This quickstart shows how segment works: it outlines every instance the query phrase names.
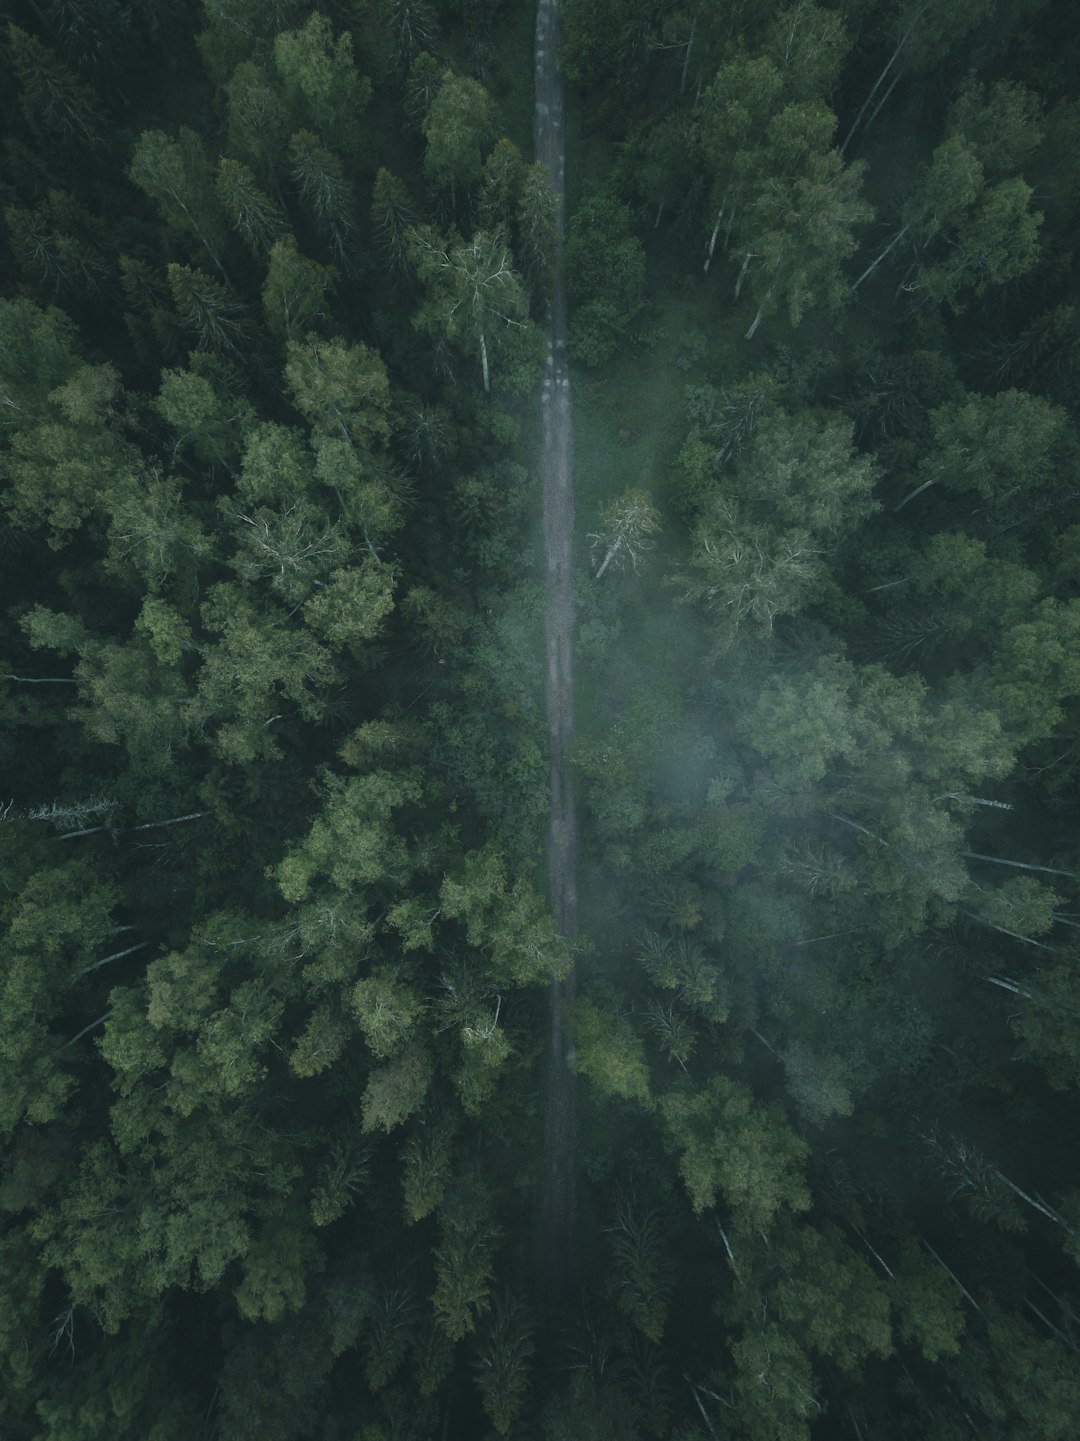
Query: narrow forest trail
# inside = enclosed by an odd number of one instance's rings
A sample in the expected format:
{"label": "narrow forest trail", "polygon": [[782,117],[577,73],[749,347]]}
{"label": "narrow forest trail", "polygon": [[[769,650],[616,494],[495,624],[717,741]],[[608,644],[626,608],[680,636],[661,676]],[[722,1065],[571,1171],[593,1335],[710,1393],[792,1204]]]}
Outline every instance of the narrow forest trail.
{"label": "narrow forest trail", "polygon": [[[577,933],[576,861],[576,825],[572,777],[566,759],[574,728],[572,559],[574,514],[570,383],[567,356],[567,316],[561,245],[565,224],[564,88],[557,58],[562,33],[556,0],[538,0],[535,53],[534,153],[548,168],[556,193],[559,246],[546,329],[548,349],[542,389],[543,501],[547,597],[545,623],[551,802],[548,857],[550,902],[561,934],[572,939]],[[576,1076],[568,1064],[567,1016],[576,991],[573,971],[564,981],[553,983],[551,993],[549,1062],[545,1114],[542,1203],[544,1287],[552,1305],[566,1293],[575,1271],[577,1097]]]}

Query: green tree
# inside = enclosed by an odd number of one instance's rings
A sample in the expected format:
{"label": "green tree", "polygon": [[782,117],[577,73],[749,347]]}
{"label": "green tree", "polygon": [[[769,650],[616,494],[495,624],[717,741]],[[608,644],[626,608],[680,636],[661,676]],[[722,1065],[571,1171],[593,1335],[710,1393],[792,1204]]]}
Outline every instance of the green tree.
{"label": "green tree", "polygon": [[478,82],[447,70],[424,118],[421,126],[426,143],[424,172],[433,183],[450,191],[452,207],[456,207],[457,190],[469,191],[482,179],[484,155],[494,135],[495,123],[491,96]]}
{"label": "green tree", "polygon": [[322,265],[303,256],[292,236],[275,242],[270,249],[268,270],[262,293],[263,310],[268,330],[278,338],[287,342],[300,339],[327,315],[328,297],[338,279],[334,267]]}
{"label": "green tree", "polygon": [[41,408],[42,420],[13,434],[9,449],[0,456],[0,471],[9,486],[4,505],[15,524],[23,528],[47,523],[49,545],[60,548],[100,505],[109,488],[137,460],[134,449],[112,423],[120,393],[119,375],[110,365],[79,367],[66,383],[49,393],[47,408]]}
{"label": "green tree", "polygon": [[238,65],[225,87],[227,98],[227,146],[230,157],[237,162],[251,167],[256,179],[264,184],[270,183],[277,163],[283,152],[291,129],[287,106],[278,88],[273,85],[263,69],[250,60]]}
{"label": "green tree", "polygon": [[745,181],[754,171],[750,151],[776,107],[784,85],[780,72],[768,57],[737,57],[722,65],[710,85],[703,91],[700,112],[694,137],[709,185],[709,216],[711,229],[704,269],[708,271],[722,226],[726,228],[725,246],[742,207]]}
{"label": "green tree", "polygon": [[536,334],[528,319],[528,305],[521,279],[512,266],[512,257],[500,233],[490,235],[478,230],[470,240],[446,243],[426,226],[413,232],[413,255],[415,268],[428,290],[428,298],[413,320],[418,329],[447,339],[480,358],[484,390],[491,391],[491,359],[518,361],[518,370],[508,368],[505,379],[516,388],[533,377],[520,374],[521,345],[512,346],[514,331],[525,341]]}
{"label": "green tree", "polygon": [[816,5],[813,0],[799,0],[773,15],[767,30],[766,52],[782,75],[786,97],[795,102],[827,100],[836,88],[843,65],[852,44],[841,11]]}
{"label": "green tree", "polygon": [[10,64],[18,83],[20,108],[30,129],[43,144],[97,150],[103,145],[108,123],[93,90],[83,84],[49,47],[10,21],[6,28]]}
{"label": "green tree", "polygon": [[230,288],[200,270],[176,264],[169,264],[167,273],[177,315],[187,331],[197,337],[200,349],[219,354],[239,354],[253,337],[246,307]]}
{"label": "green tree", "polygon": [[569,295],[576,304],[571,327],[571,350],[587,365],[600,364],[613,354],[620,340],[644,304],[645,256],[641,241],[631,233],[631,211],[603,191],[580,203],[570,224],[565,256]]}
{"label": "green tree", "polygon": [[713,1206],[721,1192],[739,1228],[752,1232],[767,1230],[782,1207],[797,1212],[808,1210],[811,1200],[800,1169],[810,1150],[787,1126],[777,1106],[760,1104],[743,1084],[715,1076],[703,1089],[695,1091],[688,1084],[663,1096],[657,1101],[668,1145],[679,1155],[679,1170],[696,1213]]}
{"label": "green tree", "polygon": [[1032,188],[1017,175],[989,183],[975,145],[957,131],[939,144],[900,216],[904,224],[852,284],[852,290],[864,283],[904,239],[917,250],[898,289],[921,294],[938,303],[947,302],[953,310],[960,311],[965,289],[981,296],[990,287],[1018,277],[1034,267],[1039,253],[1038,233],[1044,216],[1031,209]]}
{"label": "green tree", "polygon": [[557,200],[549,171],[543,163],[538,161],[524,168],[516,219],[520,263],[537,299],[545,299],[550,286],[559,242],[559,217]]}
{"label": "green tree", "polygon": [[993,395],[972,395],[932,410],[930,419],[934,447],[919,467],[925,478],[895,508],[900,509],[921,492],[938,483],[958,492],[974,491],[996,508],[1008,505],[1021,511],[1038,499],[1039,492],[1054,484],[1075,455],[1075,439],[1065,411],[1042,397],[1013,389]]}
{"label": "green tree", "polygon": [[128,947],[109,944],[118,931],[112,917],[119,898],[115,887],[99,878],[87,861],[55,866],[41,865],[6,902],[1,917],[4,929],[2,985],[4,1020],[0,1057],[3,1079],[0,1130],[7,1137],[23,1119],[40,1126],[60,1116],[77,1083],[66,1063],[79,1058],[68,1044],[89,1018],[106,1009],[101,984],[83,979],[104,962],[101,953],[128,952]]}
{"label": "green tree", "polygon": [[258,610],[249,595],[239,587],[224,583],[213,586],[201,608],[203,624],[214,639],[205,648],[196,691],[189,708],[190,723],[198,729],[209,728],[213,750],[231,764],[246,765],[259,758],[278,759],[282,755],[273,728],[283,717],[278,707],[287,700],[304,721],[317,721],[324,712],[326,688],[337,678],[328,652],[305,630],[287,625],[286,613],[272,605]]}
{"label": "green tree", "polygon": [[142,131],[135,144],[128,173],[135,184],[157,203],[167,224],[180,233],[189,233],[197,239],[218,271],[225,277],[222,261],[225,227],[212,167],[201,138],[189,127],[181,127],[175,139],[158,130]]}
{"label": "green tree", "polygon": [[218,163],[215,178],[216,192],[230,225],[254,254],[259,257],[266,255],[287,227],[279,206],[259,186],[249,168],[239,161],[223,156]]}
{"label": "green tree", "polygon": [[353,194],[342,163],[336,155],[320,143],[317,135],[307,130],[300,130],[291,137],[288,150],[292,177],[318,228],[328,240],[337,258],[346,268],[351,270],[350,238],[353,230]]}
{"label": "green tree", "polygon": [[325,341],[310,337],[304,341],[288,340],[285,379],[295,404],[318,436],[346,441],[353,449],[377,450],[384,446],[390,437],[390,397],[387,370],[378,354],[361,343],[349,344],[339,338]]}
{"label": "green tree", "polygon": [[273,41],[274,65],[283,85],[286,98],[292,113],[294,126],[309,127],[320,133],[329,143],[351,153],[360,145],[363,133],[361,117],[373,93],[370,80],[356,71],[351,34],[346,31],[334,39],[332,23],[326,15],[315,12],[301,29],[280,32]]}
{"label": "green tree", "polygon": [[532,1324],[525,1305],[511,1293],[507,1292],[496,1296],[491,1312],[481,1324],[477,1339],[474,1367],[485,1412],[500,1436],[509,1436],[523,1410],[530,1387],[530,1363],[535,1350]]}
{"label": "green tree", "polygon": [[7,431],[24,427],[43,417],[49,396],[81,366],[76,327],[64,312],[55,308],[42,309],[28,299],[0,300],[0,429]]}
{"label": "green tree", "polygon": [[47,198],[32,210],[10,205],[3,211],[13,254],[23,272],[38,290],[54,299],[101,301],[106,296],[113,270],[103,251],[104,240],[97,222],[71,195],[59,190],[51,190]]}
{"label": "green tree", "polygon": [[745,338],[751,339],[765,314],[785,299],[792,326],[797,326],[808,307],[821,302],[835,309],[847,292],[839,267],[856,249],[855,227],[873,218],[873,208],[859,195],[863,166],[847,166],[832,145],[836,116],[818,101],[785,107],[769,120],[761,145],[744,158],[743,204],[734,218],[733,239],[743,260],[735,290],[736,298],[748,273],[752,290],[760,305]]}
{"label": "green tree", "polygon": [[481,227],[488,231],[501,230],[504,236],[509,236],[523,182],[525,167],[520,151],[509,139],[503,137],[496,144],[484,163],[481,189],[478,206]]}
{"label": "green tree", "polygon": [[872,492],[876,477],[873,460],[854,451],[852,423],[836,414],[803,411],[794,415],[776,409],[764,415],[748,448],[735,460],[734,475],[725,475],[717,464],[706,463],[703,478],[696,485],[707,495],[692,540],[688,571],[679,581],[686,597],[703,602],[717,617],[720,645],[727,649],[747,625],[769,632],[778,616],[797,612],[822,595],[829,578],[826,556],[875,509]]}
{"label": "green tree", "polygon": [[573,1050],[572,1068],[589,1079],[601,1095],[634,1101],[646,1108],[651,1108],[652,1102],[644,1044],[626,1017],[614,1017],[585,996],[576,1001],[571,1023]]}
{"label": "green tree", "polygon": [[401,273],[409,267],[410,233],[415,221],[415,213],[404,184],[385,168],[379,168],[373,190],[371,210],[371,223],[377,241],[383,253],[388,268]]}
{"label": "green tree", "polygon": [[207,375],[190,369],[163,370],[158,394],[151,403],[154,410],[165,422],[175,438],[168,454],[175,464],[186,455],[205,465],[220,465],[227,471],[232,471],[254,418],[250,403],[231,394]]}
{"label": "green tree", "polygon": [[647,493],[639,489],[630,489],[609,503],[601,513],[601,530],[588,536],[592,543],[594,563],[598,557],[602,557],[595,577],[598,581],[610,566],[618,569],[627,564],[635,568],[641,555],[655,544],[651,537],[659,527],[659,516]]}

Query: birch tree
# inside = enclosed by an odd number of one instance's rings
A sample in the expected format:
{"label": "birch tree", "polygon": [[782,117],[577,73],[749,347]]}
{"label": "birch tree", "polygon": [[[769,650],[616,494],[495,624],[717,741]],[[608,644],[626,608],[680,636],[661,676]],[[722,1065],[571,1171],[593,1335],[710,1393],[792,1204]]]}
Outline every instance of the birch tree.
{"label": "birch tree", "polygon": [[745,338],[751,340],[765,315],[785,301],[792,326],[798,325],[807,309],[820,302],[835,310],[848,291],[840,266],[856,250],[855,228],[873,218],[873,207],[860,195],[863,165],[847,165],[832,144],[836,116],[818,101],[786,107],[768,123],[761,149],[755,154],[754,173],[746,182],[744,206],[735,220],[733,239],[742,262],[734,290],[737,299],[749,272],[749,286],[759,305]]}
{"label": "birch tree", "polygon": [[632,487],[610,502],[601,513],[600,530],[589,535],[592,546],[594,564],[600,561],[595,577],[599,581],[610,567],[617,570],[627,566],[636,569],[640,559],[655,543],[653,536],[660,527],[659,516],[647,491]]}
{"label": "birch tree", "polygon": [[478,230],[469,240],[452,239],[445,241],[427,226],[414,231],[412,252],[416,269],[429,295],[413,321],[417,328],[431,335],[436,335],[479,357],[484,391],[491,392],[491,359],[497,359],[508,350],[512,331],[524,334],[531,329],[524,286],[515,269],[505,238]]}

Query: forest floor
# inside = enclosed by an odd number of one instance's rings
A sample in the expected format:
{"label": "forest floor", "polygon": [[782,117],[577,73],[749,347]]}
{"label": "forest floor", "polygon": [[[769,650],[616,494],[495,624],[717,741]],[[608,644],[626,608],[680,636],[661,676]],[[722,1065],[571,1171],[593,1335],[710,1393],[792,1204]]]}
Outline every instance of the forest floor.
{"label": "forest floor", "polygon": [[[547,325],[548,348],[542,390],[542,441],[543,505],[547,602],[545,624],[551,801],[548,865],[550,899],[560,933],[572,939],[577,933],[576,857],[577,839],[573,784],[567,757],[574,735],[573,630],[573,547],[574,511],[570,377],[567,350],[567,305],[561,257],[557,261]],[[559,1300],[574,1272],[577,1119],[576,1076],[569,1064],[568,1014],[574,998],[574,974],[552,985],[550,1059],[545,1114],[543,1210],[544,1287],[551,1302]],[[539,0],[536,27],[534,142],[535,156],[547,165],[555,189],[560,237],[565,229],[565,151],[563,79],[558,67],[559,15],[553,0]]]}

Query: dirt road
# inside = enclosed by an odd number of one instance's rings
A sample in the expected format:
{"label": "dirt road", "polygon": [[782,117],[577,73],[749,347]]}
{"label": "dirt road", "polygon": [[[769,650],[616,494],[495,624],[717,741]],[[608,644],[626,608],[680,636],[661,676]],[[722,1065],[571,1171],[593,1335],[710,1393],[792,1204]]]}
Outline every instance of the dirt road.
{"label": "dirt road", "polygon": [[[565,286],[560,252],[547,322],[548,352],[542,388],[543,481],[547,598],[546,617],[547,695],[550,765],[551,809],[548,856],[550,901],[562,935],[573,938],[577,933],[576,834],[573,783],[565,755],[573,739],[573,636],[572,561],[574,516],[570,382],[568,366]],[[575,1274],[577,1096],[575,1074],[568,1065],[567,1013],[576,992],[573,973],[565,981],[552,985],[549,1067],[545,1111],[543,1212],[545,1285],[550,1303],[555,1304],[567,1293]],[[565,225],[564,91],[556,56],[561,39],[559,10],[553,0],[538,0],[535,57],[534,145],[536,157],[546,164],[555,187],[560,238]]]}

